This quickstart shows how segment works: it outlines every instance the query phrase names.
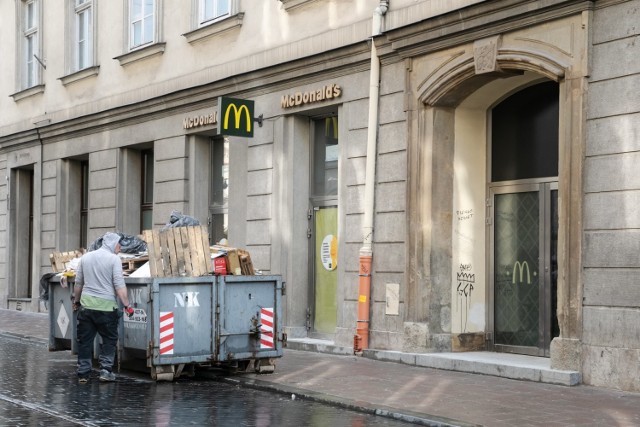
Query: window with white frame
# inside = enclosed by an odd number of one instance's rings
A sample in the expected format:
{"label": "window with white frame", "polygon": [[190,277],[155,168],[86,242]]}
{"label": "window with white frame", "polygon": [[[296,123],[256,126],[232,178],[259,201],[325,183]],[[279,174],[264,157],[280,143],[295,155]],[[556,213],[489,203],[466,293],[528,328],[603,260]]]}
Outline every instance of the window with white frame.
{"label": "window with white frame", "polygon": [[213,21],[230,15],[230,0],[198,0],[199,4],[198,20],[199,26],[206,25]]}
{"label": "window with white frame", "polygon": [[73,40],[74,66],[74,71],[78,71],[84,69],[93,65],[93,39],[94,35],[93,20],[93,0],[74,0],[74,12],[75,32]]}
{"label": "window with white frame", "polygon": [[130,35],[129,33],[130,48],[134,49],[147,44],[155,42],[156,26],[156,0],[130,0],[129,7]]}
{"label": "window with white frame", "polygon": [[40,68],[41,64],[40,37],[39,31],[40,25],[40,0],[23,0],[21,6],[22,20],[22,41],[21,82],[22,89],[32,88],[40,83]]}

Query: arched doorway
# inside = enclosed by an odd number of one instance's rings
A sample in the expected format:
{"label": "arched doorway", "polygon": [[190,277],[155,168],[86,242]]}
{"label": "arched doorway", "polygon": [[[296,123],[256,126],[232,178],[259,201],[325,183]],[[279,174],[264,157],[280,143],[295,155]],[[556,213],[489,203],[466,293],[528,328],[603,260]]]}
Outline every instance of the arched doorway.
{"label": "arched doorway", "polygon": [[490,109],[489,125],[490,135],[489,140],[488,225],[489,251],[488,255],[490,319],[492,343],[495,350],[543,356],[549,356],[550,340],[559,335],[557,315],[558,172],[559,92],[557,82],[547,81],[526,87],[511,94]]}
{"label": "arched doorway", "polygon": [[[492,219],[489,185],[492,181],[490,160],[491,128],[487,112],[507,97],[542,81],[556,82],[558,90],[558,144],[557,177],[549,182],[549,198],[557,185],[557,317],[560,333],[545,350],[546,345],[533,347],[536,354],[550,355],[552,368],[579,370],[582,316],[582,180],[585,112],[583,107],[587,84],[587,71],[579,45],[572,44],[560,49],[555,43],[567,39],[548,40],[549,29],[533,26],[416,58],[412,63],[411,86],[417,97],[416,109],[408,112],[409,127],[408,162],[408,222],[416,231],[408,234],[406,325],[422,326],[426,340],[426,349],[433,351],[469,351],[492,348],[495,341],[492,285],[489,271],[491,254],[489,224]],[[553,24],[577,39],[584,37],[576,16]],[[411,340],[413,328],[406,333]]]}

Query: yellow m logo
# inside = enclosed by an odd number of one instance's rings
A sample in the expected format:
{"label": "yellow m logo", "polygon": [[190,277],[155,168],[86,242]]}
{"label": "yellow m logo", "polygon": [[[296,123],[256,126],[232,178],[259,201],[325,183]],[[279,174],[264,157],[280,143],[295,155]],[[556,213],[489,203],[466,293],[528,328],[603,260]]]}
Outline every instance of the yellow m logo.
{"label": "yellow m logo", "polygon": [[240,121],[244,111],[246,118],[246,132],[251,133],[251,126],[252,118],[248,108],[246,105],[241,105],[239,109],[234,103],[230,103],[226,109],[224,114],[223,129],[227,130],[229,127],[228,123],[230,114],[233,109],[235,120],[235,129],[240,129]]}
{"label": "yellow m logo", "polygon": [[513,284],[516,284],[516,271],[518,268],[519,272],[519,283],[523,283],[523,274],[525,267],[526,269],[527,281],[527,284],[531,284],[530,270],[527,261],[523,261],[521,264],[520,261],[516,261],[513,268],[512,281]]}

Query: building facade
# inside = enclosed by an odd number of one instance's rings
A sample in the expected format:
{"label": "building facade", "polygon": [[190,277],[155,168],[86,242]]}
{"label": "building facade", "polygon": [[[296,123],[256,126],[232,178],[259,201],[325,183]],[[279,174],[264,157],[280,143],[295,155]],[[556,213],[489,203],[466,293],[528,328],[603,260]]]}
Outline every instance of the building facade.
{"label": "building facade", "polygon": [[[640,392],[639,355],[640,285],[637,281],[640,181],[634,167],[640,142],[640,103],[635,89],[640,78],[640,0],[390,0],[173,1],[13,0],[0,5],[0,33],[4,54],[0,69],[0,169],[5,175],[0,191],[0,305],[4,308],[34,311],[47,310],[39,300],[39,279],[50,270],[49,253],[86,247],[107,230],[135,234],[165,225],[174,209],[208,224],[212,244],[225,237],[231,246],[248,249],[257,270],[282,275],[286,285],[284,323],[289,338],[315,337],[332,340],[338,346],[372,348],[407,352],[504,351],[551,358],[552,368],[580,371],[584,383]],[[231,116],[217,110],[222,96],[254,101],[254,117],[242,116],[238,103]],[[219,132],[224,122],[253,131],[251,139]]]}

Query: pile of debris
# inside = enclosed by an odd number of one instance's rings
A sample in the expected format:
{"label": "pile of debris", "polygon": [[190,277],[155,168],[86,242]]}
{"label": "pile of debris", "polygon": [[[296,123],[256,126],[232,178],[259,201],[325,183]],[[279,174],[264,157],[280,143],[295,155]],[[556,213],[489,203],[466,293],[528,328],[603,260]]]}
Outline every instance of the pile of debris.
{"label": "pile of debris", "polygon": [[[144,231],[142,236],[134,236],[118,233],[121,237],[121,251],[119,255],[122,261],[124,275],[130,277],[196,277],[210,275],[255,275],[261,273],[254,270],[250,255],[246,250],[220,245],[209,246],[208,228],[199,224],[196,219],[173,211],[169,222],[162,228]],[[51,253],[50,258],[53,271],[65,281],[69,277],[74,277],[84,250],[77,251]],[[102,247],[102,236],[89,246],[89,252]]]}

